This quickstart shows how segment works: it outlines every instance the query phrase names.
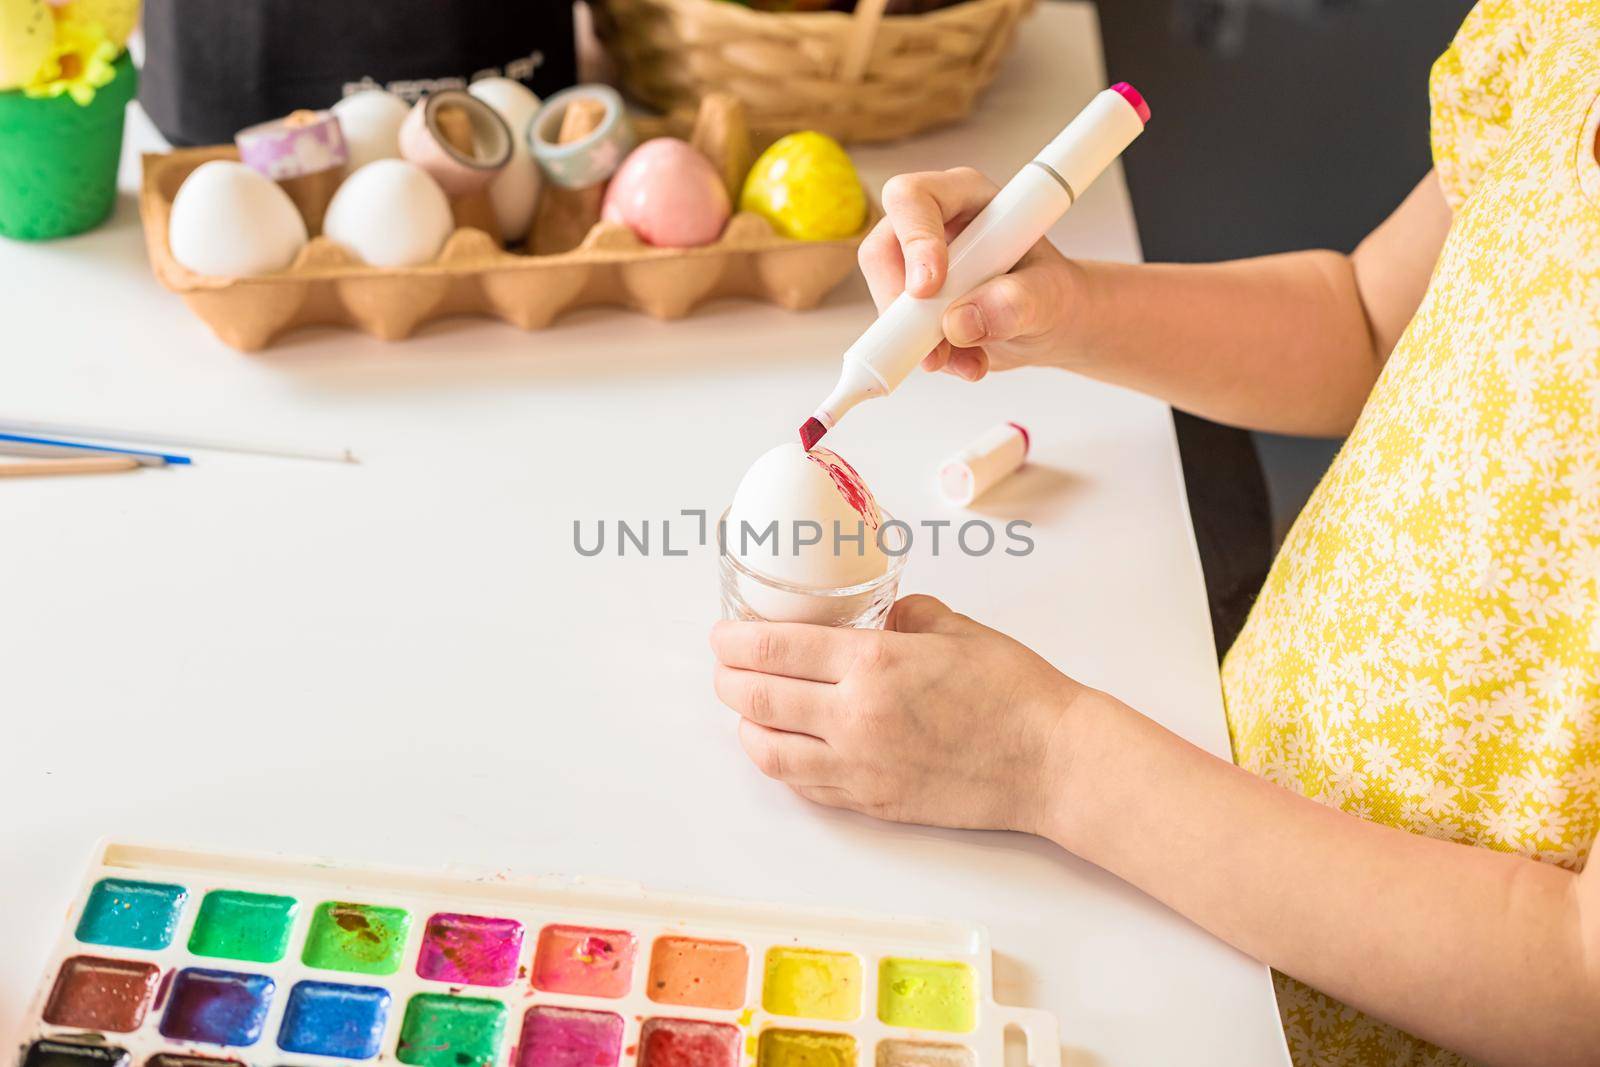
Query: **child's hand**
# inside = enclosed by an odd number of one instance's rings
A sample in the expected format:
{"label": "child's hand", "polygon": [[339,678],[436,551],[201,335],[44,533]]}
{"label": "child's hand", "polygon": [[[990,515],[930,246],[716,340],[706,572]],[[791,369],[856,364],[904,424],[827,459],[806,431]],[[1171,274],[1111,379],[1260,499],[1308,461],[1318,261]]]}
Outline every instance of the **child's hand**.
{"label": "child's hand", "polygon": [[741,715],[740,740],[756,766],[808,799],[893,820],[948,826],[1048,832],[1050,798],[1059,794],[1059,778],[1070,756],[1063,729],[1074,701],[1088,691],[1016,641],[952,611],[931,596],[909,596],[895,604],[885,632],[795,624],[719,622],[710,638],[717,660],[714,685],[719,698]]}
{"label": "child's hand", "polygon": [[[924,359],[925,370],[943,369],[974,382],[991,370],[1062,362],[1070,348],[1065,330],[1074,312],[1081,272],[1047,241],[1040,240],[1011,272],[989,281],[945,311],[942,324],[947,339]],[[998,188],[974,169],[959,169],[898,175],[884,185],[882,199],[886,215],[861,244],[858,259],[874,300],[880,311],[904,289],[919,297],[932,295],[945,283],[948,244],[994,196]]]}

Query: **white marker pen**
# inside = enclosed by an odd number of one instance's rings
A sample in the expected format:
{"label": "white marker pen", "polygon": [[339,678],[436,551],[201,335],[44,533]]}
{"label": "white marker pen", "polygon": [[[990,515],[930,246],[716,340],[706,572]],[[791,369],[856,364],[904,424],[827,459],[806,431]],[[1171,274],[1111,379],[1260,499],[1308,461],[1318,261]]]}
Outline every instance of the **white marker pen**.
{"label": "white marker pen", "polygon": [[948,307],[986,281],[1008,271],[1061,218],[1081,192],[1141,133],[1151,114],[1142,96],[1125,81],[1100,92],[1035,158],[1007,183],[950,245],[947,279],[935,295],[919,299],[902,292],[844,355],[844,368],[836,388],[800,430],[802,445],[809,449],[859,402],[892,392],[943,338],[941,318]]}

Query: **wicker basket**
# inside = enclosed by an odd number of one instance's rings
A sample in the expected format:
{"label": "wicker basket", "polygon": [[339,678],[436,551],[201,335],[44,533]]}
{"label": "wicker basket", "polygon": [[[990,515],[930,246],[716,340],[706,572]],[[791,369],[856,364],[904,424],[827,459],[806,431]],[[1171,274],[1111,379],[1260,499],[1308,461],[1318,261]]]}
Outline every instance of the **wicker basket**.
{"label": "wicker basket", "polygon": [[1031,10],[1034,0],[968,0],[921,15],[884,15],[886,0],[860,0],[854,13],[830,12],[774,13],[753,10],[727,0],[592,0],[596,29],[630,94],[661,111],[689,110],[709,91],[727,91],[744,100],[753,122],[820,130],[846,141],[888,141],[967,116],[978,94],[992,79],[1022,17]]}

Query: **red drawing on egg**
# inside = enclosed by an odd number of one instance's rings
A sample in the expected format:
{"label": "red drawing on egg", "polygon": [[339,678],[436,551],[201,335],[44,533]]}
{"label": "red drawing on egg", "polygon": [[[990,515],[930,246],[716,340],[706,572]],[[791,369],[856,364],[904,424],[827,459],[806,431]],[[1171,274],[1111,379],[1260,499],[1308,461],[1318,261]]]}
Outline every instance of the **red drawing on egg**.
{"label": "red drawing on egg", "polygon": [[879,527],[881,519],[880,513],[874,497],[857,471],[839,455],[826,448],[814,448],[806,452],[806,457],[826,471],[845,500],[874,530]]}

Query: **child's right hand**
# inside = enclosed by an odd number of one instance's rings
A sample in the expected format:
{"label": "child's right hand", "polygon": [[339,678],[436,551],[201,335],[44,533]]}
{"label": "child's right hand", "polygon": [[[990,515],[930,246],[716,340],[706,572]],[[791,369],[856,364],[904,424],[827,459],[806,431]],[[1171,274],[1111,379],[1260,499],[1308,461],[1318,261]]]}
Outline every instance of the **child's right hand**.
{"label": "child's right hand", "polygon": [[[922,362],[926,370],[944,370],[975,382],[991,369],[1002,370],[1027,365],[1058,365],[1067,362],[1072,352],[1068,330],[1081,289],[1082,271],[1046,241],[1040,240],[1011,272],[994,278],[948,308],[941,323],[946,337]],[[934,294],[945,282],[948,244],[994,196],[999,187],[970,167],[898,175],[884,184],[882,199],[886,215],[859,246],[859,262],[873,298],[880,311],[905,289],[920,298]]]}

